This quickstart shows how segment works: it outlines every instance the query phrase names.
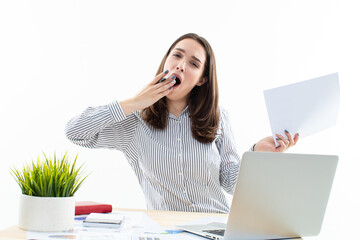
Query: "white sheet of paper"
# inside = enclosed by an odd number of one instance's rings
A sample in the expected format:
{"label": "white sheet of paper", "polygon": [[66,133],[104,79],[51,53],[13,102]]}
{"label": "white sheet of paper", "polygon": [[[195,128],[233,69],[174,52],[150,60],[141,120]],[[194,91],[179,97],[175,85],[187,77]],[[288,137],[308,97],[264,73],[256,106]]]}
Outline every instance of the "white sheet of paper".
{"label": "white sheet of paper", "polygon": [[293,137],[296,132],[302,138],[330,127],[336,124],[339,108],[340,95],[339,90],[339,82],[338,73],[334,73],[329,75],[324,76],[280,87],[267,90],[264,91],[264,95],[269,118],[272,132],[276,146],[280,145],[275,141],[277,133],[286,137],[285,132],[284,134],[285,129],[290,132]]}
{"label": "white sheet of paper", "polygon": [[109,228],[83,227],[82,220],[75,220],[73,230],[62,232],[38,232],[26,231],[26,239],[47,240],[61,239],[88,240],[121,240],[134,239],[138,240],[140,238],[133,238],[145,232],[152,232],[153,234],[160,233],[164,232],[164,229],[156,222],[143,212],[112,211],[113,213],[120,214],[124,216],[124,220],[120,228],[113,229]]}

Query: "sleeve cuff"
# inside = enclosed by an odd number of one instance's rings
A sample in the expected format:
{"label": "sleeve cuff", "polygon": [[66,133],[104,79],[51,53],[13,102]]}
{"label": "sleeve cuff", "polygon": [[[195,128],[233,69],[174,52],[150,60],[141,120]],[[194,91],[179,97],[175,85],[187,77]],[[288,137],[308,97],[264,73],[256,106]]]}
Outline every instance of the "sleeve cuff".
{"label": "sleeve cuff", "polygon": [[248,150],[252,152],[256,150],[254,150],[256,144],[253,144],[251,148]]}
{"label": "sleeve cuff", "polygon": [[110,112],[113,117],[115,121],[115,122],[119,122],[127,118],[126,117],[126,116],[119,102],[120,101],[114,101],[109,104],[109,108]]}

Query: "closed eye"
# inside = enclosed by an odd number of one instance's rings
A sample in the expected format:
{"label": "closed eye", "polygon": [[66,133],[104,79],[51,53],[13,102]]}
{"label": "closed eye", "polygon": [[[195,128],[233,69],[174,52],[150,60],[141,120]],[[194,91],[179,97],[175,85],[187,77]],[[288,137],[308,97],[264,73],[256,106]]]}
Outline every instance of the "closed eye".
{"label": "closed eye", "polygon": [[197,68],[200,67],[194,62],[190,63]]}
{"label": "closed eye", "polygon": [[[182,58],[182,55],[178,53],[173,53],[173,56],[177,58]],[[192,62],[191,60],[190,64],[195,67],[198,68],[199,68],[199,66],[196,62]]]}

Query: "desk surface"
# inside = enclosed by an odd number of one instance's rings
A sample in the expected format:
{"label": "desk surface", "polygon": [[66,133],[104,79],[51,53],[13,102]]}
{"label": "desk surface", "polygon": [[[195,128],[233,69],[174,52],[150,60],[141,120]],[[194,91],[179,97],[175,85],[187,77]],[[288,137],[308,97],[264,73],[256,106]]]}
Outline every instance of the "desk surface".
{"label": "desk surface", "polygon": [[[170,227],[206,217],[212,216],[216,217],[223,217],[228,215],[226,214],[204,213],[178,212],[172,211],[145,210],[133,209],[120,209],[116,208],[115,210],[120,211],[142,211],[146,213],[150,217],[162,226],[165,227]],[[0,240],[13,240],[26,239],[26,232],[18,228],[17,226],[14,226],[0,231]],[[298,240],[302,240],[299,237]]]}
{"label": "desk surface", "polygon": [[[144,210],[133,209],[114,209],[120,211],[143,211],[150,217],[162,226],[165,227],[171,227],[176,225],[181,224],[194,220],[200,219],[205,217],[214,216],[227,216],[227,214],[202,213],[179,212],[171,211]],[[0,240],[13,240],[26,239],[26,232],[20,229],[16,226],[14,226],[0,231]]]}

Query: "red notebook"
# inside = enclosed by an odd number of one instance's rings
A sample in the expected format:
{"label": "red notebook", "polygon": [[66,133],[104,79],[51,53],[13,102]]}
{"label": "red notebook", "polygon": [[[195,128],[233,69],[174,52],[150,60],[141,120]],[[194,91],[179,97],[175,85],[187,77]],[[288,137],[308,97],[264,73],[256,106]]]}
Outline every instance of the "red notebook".
{"label": "red notebook", "polygon": [[75,203],[75,215],[81,215],[93,213],[103,213],[112,212],[112,205],[108,204],[104,204],[91,201],[80,201]]}

